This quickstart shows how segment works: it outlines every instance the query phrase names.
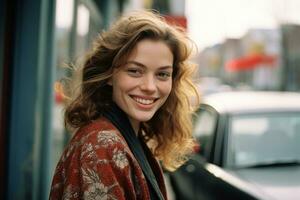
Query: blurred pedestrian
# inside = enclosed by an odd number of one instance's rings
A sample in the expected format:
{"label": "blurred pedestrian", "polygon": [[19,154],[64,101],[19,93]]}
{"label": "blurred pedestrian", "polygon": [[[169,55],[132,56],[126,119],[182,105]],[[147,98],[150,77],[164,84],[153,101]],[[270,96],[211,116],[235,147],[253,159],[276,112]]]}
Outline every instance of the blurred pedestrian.
{"label": "blurred pedestrian", "polygon": [[65,122],[67,126],[73,128],[75,133],[65,150],[56,168],[50,192],[50,199],[144,199],[167,199],[166,190],[160,163],[168,170],[174,170],[186,161],[186,157],[193,149],[193,140],[191,134],[191,119],[192,107],[189,100],[191,96],[197,96],[197,92],[191,81],[194,66],[188,62],[191,51],[190,41],[182,31],[166,23],[159,14],[148,11],[137,11],[121,17],[108,31],[102,33],[96,40],[93,50],[88,55],[83,65],[81,86],[79,94],[68,105],[65,112]]}

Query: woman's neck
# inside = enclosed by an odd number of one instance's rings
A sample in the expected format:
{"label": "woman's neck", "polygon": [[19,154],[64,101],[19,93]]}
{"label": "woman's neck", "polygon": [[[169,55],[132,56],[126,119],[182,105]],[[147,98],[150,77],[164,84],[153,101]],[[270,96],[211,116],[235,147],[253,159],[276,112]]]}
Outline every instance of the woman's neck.
{"label": "woman's neck", "polygon": [[129,117],[129,120],[132,127],[136,135],[137,137],[138,135],[138,134],[140,127],[140,122],[137,121]]}

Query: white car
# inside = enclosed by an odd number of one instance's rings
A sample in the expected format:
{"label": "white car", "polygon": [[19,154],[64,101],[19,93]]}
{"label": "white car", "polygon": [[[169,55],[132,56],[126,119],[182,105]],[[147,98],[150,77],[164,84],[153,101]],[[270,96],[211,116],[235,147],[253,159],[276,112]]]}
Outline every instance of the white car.
{"label": "white car", "polygon": [[296,200],[300,200],[300,93],[284,92],[224,92],[206,96],[197,113],[194,123],[194,135],[200,143],[200,151],[193,156],[186,164],[174,173],[171,174],[171,180],[173,187],[178,199],[192,200],[201,199],[209,200],[212,199],[241,199]]}

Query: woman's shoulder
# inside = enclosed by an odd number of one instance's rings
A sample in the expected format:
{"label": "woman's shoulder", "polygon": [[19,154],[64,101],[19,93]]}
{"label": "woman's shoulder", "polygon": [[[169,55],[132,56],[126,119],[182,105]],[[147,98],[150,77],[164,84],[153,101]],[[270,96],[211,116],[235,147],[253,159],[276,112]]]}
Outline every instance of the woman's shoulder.
{"label": "woman's shoulder", "polygon": [[117,134],[119,131],[114,127],[112,123],[105,118],[101,118],[94,120],[75,130],[73,130],[73,134],[72,138],[70,142],[76,141],[80,140],[85,137],[90,136],[96,135],[100,132],[110,132],[113,134]]}
{"label": "woman's shoulder", "polygon": [[68,163],[75,160],[79,161],[75,158],[80,158],[80,161],[80,162],[85,161],[99,160],[99,158],[104,159],[112,159],[112,158],[116,152],[122,152],[126,155],[131,157],[131,153],[129,148],[125,140],[122,135],[107,119],[103,118],[96,120],[85,126],[77,130],[69,143],[66,148],[62,156],[62,161]]}
{"label": "woman's shoulder", "polygon": [[119,131],[110,121],[105,118],[100,118],[96,120],[95,120],[88,124],[82,127],[76,131],[71,141],[71,143],[79,143],[82,145],[87,143],[100,146],[107,147],[111,145],[115,145],[116,144],[121,145],[126,143],[125,140],[122,135]]}
{"label": "woman's shoulder", "polygon": [[126,141],[123,136],[120,132],[108,119],[104,118],[100,118],[80,128],[76,131],[67,147],[68,151],[75,151],[82,154],[90,149],[92,149],[101,154],[107,154],[108,157],[112,152],[119,150],[126,152],[127,155],[132,156],[131,151]]}
{"label": "woman's shoulder", "polygon": [[107,119],[103,117],[96,119],[85,125],[79,128],[75,133],[75,135],[85,135],[87,133],[101,131],[118,131],[111,122]]}
{"label": "woman's shoulder", "polygon": [[[73,194],[78,192],[78,188],[82,188],[85,190],[84,195],[90,195],[98,186],[107,192],[116,186],[115,180],[123,180],[131,178],[131,169],[137,169],[138,165],[130,151],[129,147],[119,131],[106,119],[99,119],[77,130],[75,134],[65,150],[58,164],[55,172],[51,190],[53,194],[54,199],[58,199],[55,195],[61,195],[63,190],[65,189],[67,193]],[[86,186],[92,188],[86,190]]]}

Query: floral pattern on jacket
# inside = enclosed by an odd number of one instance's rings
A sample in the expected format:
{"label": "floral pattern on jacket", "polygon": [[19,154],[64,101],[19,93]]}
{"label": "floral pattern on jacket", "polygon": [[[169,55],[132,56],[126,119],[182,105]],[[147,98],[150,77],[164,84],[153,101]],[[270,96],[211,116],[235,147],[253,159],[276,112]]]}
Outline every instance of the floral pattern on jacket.
{"label": "floral pattern on jacket", "polygon": [[[56,168],[53,178],[49,200],[76,200],[80,199],[91,200],[112,200],[141,199],[146,200],[150,198],[147,182],[139,165],[123,137],[120,133],[110,122],[102,118],[78,130],[66,148]],[[157,162],[155,161],[150,165],[154,165],[153,169],[159,184],[161,190],[166,200],[166,191],[161,170]],[[154,158],[150,160],[156,160]]]}

